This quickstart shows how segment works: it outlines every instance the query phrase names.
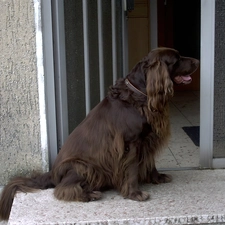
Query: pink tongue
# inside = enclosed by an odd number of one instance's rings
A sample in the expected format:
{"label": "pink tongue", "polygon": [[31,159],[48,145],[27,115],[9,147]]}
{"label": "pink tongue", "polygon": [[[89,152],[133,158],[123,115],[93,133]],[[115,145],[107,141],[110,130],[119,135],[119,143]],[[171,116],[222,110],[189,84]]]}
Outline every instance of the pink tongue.
{"label": "pink tongue", "polygon": [[182,76],[182,79],[185,81],[189,81],[193,79],[189,76]]}

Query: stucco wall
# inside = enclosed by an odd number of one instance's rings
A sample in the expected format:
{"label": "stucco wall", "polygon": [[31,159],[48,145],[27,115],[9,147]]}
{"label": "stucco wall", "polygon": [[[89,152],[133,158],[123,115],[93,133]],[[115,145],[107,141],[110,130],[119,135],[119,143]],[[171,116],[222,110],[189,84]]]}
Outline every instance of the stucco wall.
{"label": "stucco wall", "polygon": [[0,185],[4,185],[10,177],[20,174],[27,175],[33,170],[44,170],[48,168],[43,168],[43,152],[41,148],[40,121],[39,104],[38,79],[37,66],[36,47],[35,4],[40,4],[40,0],[2,0],[0,3],[0,13],[1,17],[0,22],[0,105],[1,103],[0,115]]}

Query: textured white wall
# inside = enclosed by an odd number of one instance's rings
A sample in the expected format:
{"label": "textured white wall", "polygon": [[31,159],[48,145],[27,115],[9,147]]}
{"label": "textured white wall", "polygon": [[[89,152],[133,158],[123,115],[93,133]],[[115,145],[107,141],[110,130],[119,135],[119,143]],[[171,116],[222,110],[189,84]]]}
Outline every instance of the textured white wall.
{"label": "textured white wall", "polygon": [[28,174],[34,170],[44,171],[48,169],[47,141],[44,100],[44,78],[42,60],[41,25],[40,0],[0,0],[0,13],[1,17],[0,22],[0,102],[1,106],[0,111],[0,185],[5,184],[10,177],[19,174]]}

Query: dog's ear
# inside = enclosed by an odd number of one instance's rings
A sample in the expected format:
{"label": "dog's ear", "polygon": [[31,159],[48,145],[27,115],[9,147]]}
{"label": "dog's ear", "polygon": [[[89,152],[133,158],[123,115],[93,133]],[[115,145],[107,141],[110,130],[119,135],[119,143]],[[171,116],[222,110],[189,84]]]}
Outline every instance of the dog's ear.
{"label": "dog's ear", "polygon": [[146,72],[146,88],[148,99],[148,109],[154,112],[162,112],[164,109],[164,107],[167,102],[170,96],[174,95],[173,94],[173,83],[171,79],[170,78],[168,71],[167,66],[164,62],[160,61],[155,61],[155,62],[151,64],[148,68]]}

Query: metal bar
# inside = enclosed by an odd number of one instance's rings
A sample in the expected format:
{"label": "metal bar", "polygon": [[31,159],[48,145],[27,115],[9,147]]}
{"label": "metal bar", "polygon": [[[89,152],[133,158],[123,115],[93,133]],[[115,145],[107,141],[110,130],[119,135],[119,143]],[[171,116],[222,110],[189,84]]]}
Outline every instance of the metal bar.
{"label": "metal bar", "polygon": [[111,14],[112,30],[112,62],[113,78],[113,85],[117,79],[117,51],[116,34],[116,2],[115,0],[111,0]]}
{"label": "metal bar", "polygon": [[157,48],[158,46],[158,30],[157,13],[157,0],[150,0],[150,38],[151,36],[150,41],[150,48],[153,49]]}
{"label": "metal bar", "polygon": [[122,16],[122,50],[123,70],[123,77],[125,77],[128,73],[128,34],[127,21],[126,12],[127,8],[126,4],[126,0],[124,0],[122,3],[122,12],[121,10]]}
{"label": "metal bar", "polygon": [[214,52],[215,18],[215,1],[209,0],[201,0],[201,64],[200,71],[201,75],[200,84],[200,166],[204,168],[208,168],[212,167],[213,153],[213,121],[214,99]]}
{"label": "metal bar", "polygon": [[88,32],[88,5],[87,0],[83,0],[83,28],[84,46],[84,63],[85,81],[85,100],[86,110],[86,114],[88,114],[90,110],[90,79],[89,62],[89,49]]}
{"label": "metal bar", "polygon": [[127,11],[127,0],[123,0],[122,5],[122,9],[123,11]]}
{"label": "metal bar", "polygon": [[65,141],[69,134],[68,123],[68,117],[67,88],[66,65],[65,43],[65,39],[64,16],[64,0],[52,0],[53,17],[53,21],[54,43],[54,51],[55,71],[56,91],[57,111],[57,121],[58,133],[58,137],[59,149],[63,145]]}
{"label": "metal bar", "polygon": [[102,0],[98,0],[97,4],[98,12],[98,41],[99,59],[99,73],[100,91],[100,100],[102,100],[103,99],[105,95],[104,84],[104,60],[103,43],[103,33],[102,16]]}
{"label": "metal bar", "polygon": [[[56,114],[56,109],[55,88],[54,67],[53,44],[52,18],[52,8],[51,1],[42,0],[42,21],[45,26],[43,26],[43,42],[44,68],[46,91],[46,110],[48,137],[48,145],[49,157],[50,169],[53,164],[57,155],[58,151],[57,139]],[[44,135],[43,133],[40,135]]]}

